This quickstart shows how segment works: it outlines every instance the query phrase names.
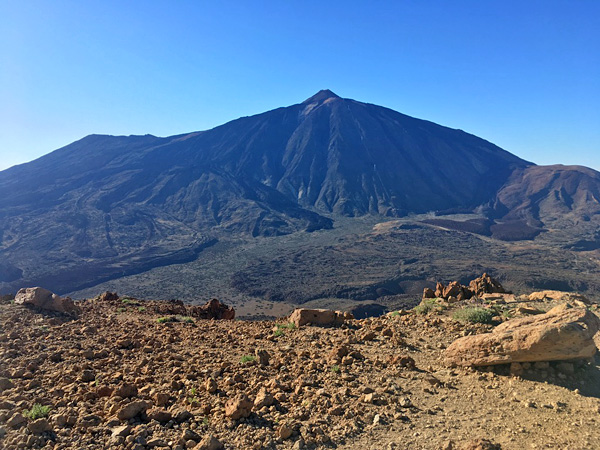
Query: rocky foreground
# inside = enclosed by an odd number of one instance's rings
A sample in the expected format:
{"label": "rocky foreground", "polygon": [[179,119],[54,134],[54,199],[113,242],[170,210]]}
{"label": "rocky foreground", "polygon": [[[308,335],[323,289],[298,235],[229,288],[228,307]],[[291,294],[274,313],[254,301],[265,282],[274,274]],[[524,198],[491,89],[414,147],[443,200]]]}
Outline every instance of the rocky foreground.
{"label": "rocky foreground", "polygon": [[[502,321],[504,328],[519,317],[534,317],[568,300],[574,307],[595,311],[594,307],[555,293],[519,299],[505,294],[464,300],[439,298],[427,299],[416,310],[395,312],[378,318],[354,320],[345,315],[334,315],[334,326],[320,327],[287,320],[255,322],[202,319],[204,313],[197,309],[195,319],[182,304],[138,300],[109,295],[73,304],[60,304],[65,312],[44,311],[19,305],[7,297],[0,304],[0,448],[93,449],[309,449],[326,448],[349,449],[600,449],[600,375],[597,357],[567,361],[516,362],[480,368],[449,366],[446,349],[459,338],[490,332]],[[497,313],[489,325],[452,318],[452,312],[472,303]]]}

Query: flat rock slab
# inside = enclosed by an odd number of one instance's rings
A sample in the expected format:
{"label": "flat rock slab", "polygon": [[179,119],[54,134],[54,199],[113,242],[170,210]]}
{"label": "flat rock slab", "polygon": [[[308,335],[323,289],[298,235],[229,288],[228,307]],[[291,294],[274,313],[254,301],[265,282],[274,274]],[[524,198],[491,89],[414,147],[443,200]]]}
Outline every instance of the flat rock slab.
{"label": "flat rock slab", "polygon": [[448,347],[445,353],[446,363],[452,366],[485,366],[509,363],[579,359],[592,357],[597,351],[593,337],[600,327],[600,319],[593,313],[585,308],[571,308],[566,304],[562,304],[544,314],[511,320],[500,325],[490,333],[464,337],[457,340]]}
{"label": "flat rock slab", "polygon": [[292,322],[298,327],[309,324],[320,326],[332,326],[341,325],[346,320],[353,319],[352,313],[322,309],[296,309],[290,316],[290,322]]}

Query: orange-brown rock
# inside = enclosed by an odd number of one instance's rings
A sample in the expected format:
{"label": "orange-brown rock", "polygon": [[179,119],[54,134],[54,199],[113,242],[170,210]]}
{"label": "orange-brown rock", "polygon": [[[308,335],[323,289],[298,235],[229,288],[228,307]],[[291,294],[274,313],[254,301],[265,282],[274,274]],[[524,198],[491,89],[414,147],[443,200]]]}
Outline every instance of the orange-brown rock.
{"label": "orange-brown rock", "polygon": [[530,301],[544,301],[548,300],[550,301],[555,300],[570,301],[568,302],[578,301],[584,304],[590,304],[590,301],[584,295],[576,293],[559,291],[553,290],[543,290],[545,291],[540,291],[529,294],[528,297]]}
{"label": "orange-brown rock", "polygon": [[333,326],[340,325],[345,321],[353,318],[352,314],[347,312],[336,311],[325,309],[296,309],[290,316],[290,321],[299,327],[308,324],[322,326]]}
{"label": "orange-brown rock", "polygon": [[434,291],[430,288],[424,288],[422,299],[430,298],[435,298],[436,296]]}
{"label": "orange-brown rock", "polygon": [[19,304],[31,306],[39,309],[75,315],[79,314],[80,310],[69,297],[63,298],[46,289],[39,287],[34,287],[32,288],[23,288],[19,290],[15,297],[15,304]]}
{"label": "orange-brown rock", "polygon": [[235,316],[235,311],[232,307],[228,306],[216,299],[212,299],[204,305],[199,307],[191,307],[191,313],[190,315],[196,318],[207,319],[234,320]]}
{"label": "orange-brown rock", "polygon": [[473,280],[469,284],[469,289],[474,295],[479,296],[485,293],[489,294],[494,293],[505,293],[505,290],[498,281],[490,276],[486,272],[482,276]]}
{"label": "orange-brown rock", "polygon": [[251,413],[253,407],[253,403],[245,394],[239,394],[234,397],[228,400],[225,405],[225,415],[232,420],[236,420],[242,418],[248,417]]}
{"label": "orange-brown rock", "polygon": [[483,366],[519,362],[566,360],[592,357],[597,352],[593,337],[600,327],[600,319],[586,308],[569,308],[564,304],[556,307],[545,314],[511,320],[500,325],[493,332],[460,338],[452,343],[445,352],[446,362],[453,366]]}

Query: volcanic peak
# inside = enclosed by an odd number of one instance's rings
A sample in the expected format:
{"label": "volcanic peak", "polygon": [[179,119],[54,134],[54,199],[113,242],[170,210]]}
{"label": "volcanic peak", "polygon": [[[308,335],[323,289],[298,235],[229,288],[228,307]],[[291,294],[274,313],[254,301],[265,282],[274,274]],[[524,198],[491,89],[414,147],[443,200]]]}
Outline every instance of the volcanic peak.
{"label": "volcanic peak", "polygon": [[320,103],[327,101],[325,100],[334,99],[339,99],[340,97],[330,90],[326,89],[325,90],[321,90],[314,95],[303,102],[303,104]]}

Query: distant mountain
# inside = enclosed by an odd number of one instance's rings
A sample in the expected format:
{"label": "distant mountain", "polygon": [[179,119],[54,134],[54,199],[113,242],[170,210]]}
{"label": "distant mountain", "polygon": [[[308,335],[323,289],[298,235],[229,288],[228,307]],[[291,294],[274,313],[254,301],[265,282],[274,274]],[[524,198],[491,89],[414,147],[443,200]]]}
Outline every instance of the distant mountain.
{"label": "distant mountain", "polygon": [[342,98],[325,89],[302,103],[253,116],[241,118],[207,131],[163,138],[151,136],[89,136],[32,162],[0,171],[0,291],[14,290],[24,285],[39,284],[62,293],[159,265],[189,261],[205,248],[225,236],[271,236],[333,227],[336,216],[382,215],[391,217],[430,211],[485,211],[498,227],[525,226],[539,233],[547,218],[559,214],[586,214],[596,211],[600,174],[587,168],[540,168],[476,136],[404,115],[386,108]]}

